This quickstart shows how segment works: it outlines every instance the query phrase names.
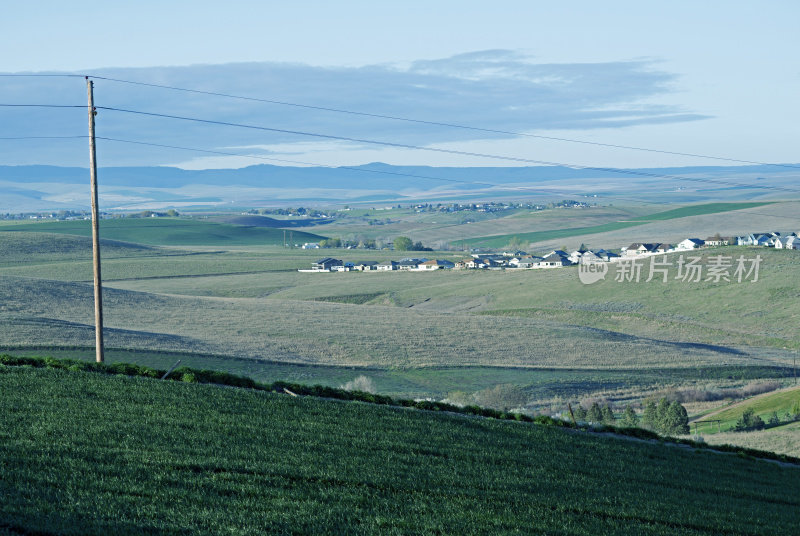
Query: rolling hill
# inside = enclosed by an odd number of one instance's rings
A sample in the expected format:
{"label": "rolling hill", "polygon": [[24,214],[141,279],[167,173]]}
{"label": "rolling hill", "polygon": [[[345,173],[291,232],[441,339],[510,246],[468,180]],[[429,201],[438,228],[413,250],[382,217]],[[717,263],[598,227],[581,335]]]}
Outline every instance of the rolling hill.
{"label": "rolling hill", "polygon": [[[174,246],[183,245],[206,245],[210,246],[229,245],[282,245],[284,241],[283,229],[228,224],[194,219],[172,218],[122,218],[102,220],[101,233],[102,238],[148,245]],[[51,221],[31,223],[0,223],[0,231],[21,232],[55,233],[82,236],[91,236],[91,221]],[[299,231],[292,231],[293,240],[300,243],[320,240],[325,237],[310,233]]]}
{"label": "rolling hill", "polygon": [[516,422],[254,391],[74,371],[2,366],[0,370],[0,445],[0,496],[0,534],[324,534],[490,534],[523,533],[564,534],[790,534],[800,522],[798,467],[714,452]]}

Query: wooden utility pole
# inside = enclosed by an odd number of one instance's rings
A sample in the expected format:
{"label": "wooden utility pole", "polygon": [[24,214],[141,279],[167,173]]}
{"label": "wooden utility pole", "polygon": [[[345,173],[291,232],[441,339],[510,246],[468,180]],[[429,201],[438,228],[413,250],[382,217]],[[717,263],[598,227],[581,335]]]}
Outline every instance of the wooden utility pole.
{"label": "wooden utility pole", "polygon": [[97,179],[95,137],[95,119],[96,111],[93,101],[93,82],[86,77],[88,97],[88,117],[90,152],[91,205],[92,211],[93,268],[94,276],[94,300],[96,340],[96,361],[100,363],[104,362],[103,323],[102,304],[101,271],[99,235],[99,225]]}

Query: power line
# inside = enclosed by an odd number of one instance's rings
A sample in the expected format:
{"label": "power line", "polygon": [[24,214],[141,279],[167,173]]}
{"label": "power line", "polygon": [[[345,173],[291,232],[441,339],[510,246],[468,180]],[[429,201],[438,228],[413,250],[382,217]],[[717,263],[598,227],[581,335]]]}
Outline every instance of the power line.
{"label": "power line", "polygon": [[0,77],[68,77],[72,77],[85,78],[85,75],[77,74],[67,74],[61,73],[57,74],[39,73],[1,73]]}
{"label": "power line", "polygon": [[6,137],[0,137],[0,140],[19,140],[42,139],[77,139],[88,138],[88,135],[76,135],[72,136],[28,136]]}
{"label": "power line", "polygon": [[[544,194],[571,195],[568,193],[539,188],[520,186],[508,186],[497,183],[478,181],[471,181],[430,176],[391,171],[348,166],[337,166],[294,160],[283,159],[197,148],[162,144],[140,141],[97,136],[96,139],[101,140],[124,143],[205,153],[219,155],[239,157],[266,161],[297,164],[316,167],[322,167],[332,169],[343,169],[351,171],[431,180],[462,184],[502,188],[506,190],[520,190]],[[613,199],[627,199],[614,197]]]}
{"label": "power line", "polygon": [[66,105],[44,104],[18,104],[0,103],[0,107],[18,107],[22,108],[29,107],[54,108],[86,108],[86,105]]}
{"label": "power line", "polygon": [[[303,136],[406,149],[501,160],[540,165],[566,167],[568,168],[662,179],[667,179],[742,187],[740,183],[712,179],[663,174],[627,169],[597,167],[492,154],[422,146],[376,140],[285,129],[200,118],[181,116],[136,110],[99,106],[98,109],[154,117],[263,131]],[[800,192],[800,190],[777,186],[757,185],[747,185],[751,188],[793,192]]]}
{"label": "power line", "polygon": [[[347,166],[336,166],[293,160],[282,159],[204,149],[170,145],[139,141],[97,136],[96,139],[101,140],[131,144],[165,148],[220,155],[241,157],[259,160],[298,164],[310,166],[323,167],[331,169],[344,169],[352,171],[386,175],[416,178],[462,184],[500,188],[511,191],[521,191],[543,195],[560,195],[569,196],[574,194],[574,192],[557,191],[549,189],[524,186],[508,186],[501,184],[488,182],[470,181],[397,172]],[[602,195],[602,199],[620,200],[655,205],[664,205],[670,203],[648,201],[639,199]]]}
{"label": "power line", "polygon": [[[334,166],[303,161],[282,159],[198,148],[163,144],[134,140],[129,140],[99,136],[95,139],[115,142],[196,152],[261,160],[321,167],[332,169],[343,169],[358,172],[415,178],[471,185],[501,188],[508,191],[521,191],[543,195],[555,195],[572,196],[574,192],[559,191],[545,188],[537,188],[525,186],[508,186],[492,182],[470,181],[389,171],[347,166]],[[637,198],[623,197],[598,193],[597,199],[608,200],[617,200],[633,202],[649,205],[670,205],[675,203],[650,201]],[[758,213],[750,211],[749,214],[769,216],[797,221],[797,218],[771,214]]]}
{"label": "power line", "polygon": [[582,144],[679,156],[683,156],[706,159],[756,165],[761,165],[799,169],[799,165],[779,164],[694,153],[688,153],[624,145],[533,134],[499,129],[495,129],[451,123],[358,111],[290,102],[278,100],[243,96],[225,93],[208,91],[158,84],[133,81],[107,77],[89,75],[90,78],[120,83],[149,87],[249,101],[338,113],[428,125],[490,133]]}

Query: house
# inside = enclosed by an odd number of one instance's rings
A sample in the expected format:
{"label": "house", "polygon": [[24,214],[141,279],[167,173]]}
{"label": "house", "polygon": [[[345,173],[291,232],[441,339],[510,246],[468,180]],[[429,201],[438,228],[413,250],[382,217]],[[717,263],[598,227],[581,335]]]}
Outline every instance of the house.
{"label": "house", "polygon": [[303,249],[319,249],[320,247],[321,246],[317,243],[305,243],[300,247]]}
{"label": "house", "polygon": [[537,263],[536,267],[541,268],[552,268],[572,265],[573,263],[565,256],[558,255],[554,252],[545,257]]}
{"label": "house", "polygon": [[604,249],[601,249],[594,253],[597,257],[606,262],[610,262],[613,259],[619,258],[621,256],[617,254]]}
{"label": "house", "polygon": [[800,250],[800,237],[794,235],[786,238],[783,245],[784,249],[793,249]]}
{"label": "house", "polygon": [[312,271],[323,271],[328,272],[333,270],[337,266],[343,266],[342,260],[327,257],[312,263]]}
{"label": "house", "polygon": [[454,268],[457,269],[468,269],[467,264],[472,262],[474,259],[470,258],[468,259],[463,259],[455,262],[454,264]]}
{"label": "house", "polygon": [[583,255],[587,252],[579,250],[578,250],[574,250],[576,251],[573,251],[569,254],[568,259],[573,263],[578,263]]}
{"label": "house", "polygon": [[450,261],[446,260],[429,260],[421,263],[417,266],[417,270],[424,271],[436,270],[441,269],[451,269],[454,267],[454,263]]}
{"label": "house", "polygon": [[[591,250],[583,253],[580,257],[579,262],[583,264],[588,264],[595,263],[604,262],[606,261]],[[578,262],[577,260],[572,262]]]}
{"label": "house", "polygon": [[735,237],[735,245],[755,245],[756,238],[754,234],[749,234],[747,235],[739,236]]}
{"label": "house", "polygon": [[755,239],[753,245],[769,247],[774,245],[775,241],[777,238],[771,234],[759,234]]}
{"label": "house", "polygon": [[426,261],[428,259],[403,259],[397,263],[397,270],[412,270],[416,269],[419,264]]}
{"label": "house", "polygon": [[354,264],[354,269],[361,271],[370,271],[377,270],[378,262],[376,261],[362,261]]}
{"label": "house", "polygon": [[350,262],[347,262],[342,265],[336,265],[332,266],[330,270],[333,271],[337,272],[354,271],[355,269],[354,263]]}
{"label": "house", "polygon": [[732,237],[723,237],[716,235],[712,237],[708,237],[705,241],[705,245],[710,246],[726,246],[732,243]]}
{"label": "house", "polygon": [[675,247],[671,244],[666,243],[662,243],[657,246],[655,252],[658,253],[667,253],[673,251],[674,251]]}
{"label": "house", "polygon": [[678,250],[689,250],[698,248],[704,245],[706,241],[696,238],[687,238],[679,243],[676,248]]}
{"label": "house", "polygon": [[518,268],[528,269],[532,268],[537,267],[539,263],[543,260],[543,257],[534,256],[526,256],[520,259],[520,260],[517,264]]}
{"label": "house", "polygon": [[393,261],[389,261],[377,264],[376,269],[378,271],[391,271],[400,269],[397,262]]}
{"label": "house", "polygon": [[623,249],[623,256],[628,257],[645,255],[655,253],[657,249],[660,244],[650,243],[634,243]]}

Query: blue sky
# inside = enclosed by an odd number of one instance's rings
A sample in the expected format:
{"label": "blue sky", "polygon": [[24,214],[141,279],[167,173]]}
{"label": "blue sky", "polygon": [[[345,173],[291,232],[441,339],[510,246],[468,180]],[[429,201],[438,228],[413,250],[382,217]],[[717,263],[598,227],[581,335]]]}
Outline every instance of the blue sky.
{"label": "blue sky", "polygon": [[[798,162],[796,140],[800,115],[799,5],[795,2],[675,2],[659,4],[640,2],[501,2],[489,8],[485,2],[226,2],[99,3],[27,2],[8,7],[0,24],[0,73],[57,72],[85,73],[300,103],[542,135],[768,162]],[[584,165],[638,167],[715,164],[708,160],[386,121],[258,103],[188,95],[97,80],[97,104],[337,135]],[[136,117],[101,110],[97,135],[331,165],[356,165],[374,161],[412,165],[520,165],[506,161],[414,151]],[[103,165],[180,165],[186,167],[236,167],[260,162],[253,159],[203,156],[188,152],[140,147],[100,141],[98,158]],[[0,109],[0,137],[18,135],[84,135],[85,111],[20,111]],[[4,79],[0,79],[0,101],[83,104],[86,92],[80,79]],[[0,141],[0,163],[85,165],[85,140],[22,142]]]}

